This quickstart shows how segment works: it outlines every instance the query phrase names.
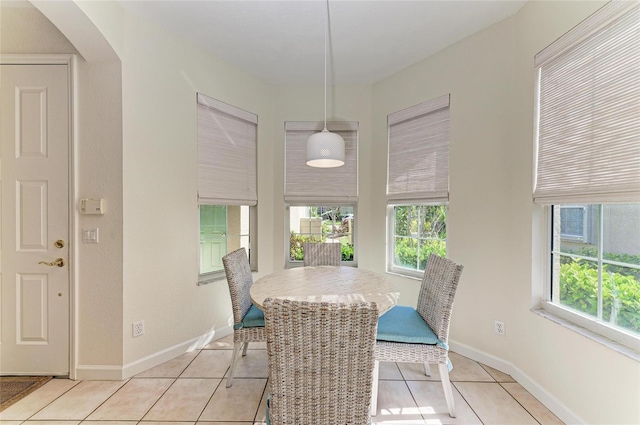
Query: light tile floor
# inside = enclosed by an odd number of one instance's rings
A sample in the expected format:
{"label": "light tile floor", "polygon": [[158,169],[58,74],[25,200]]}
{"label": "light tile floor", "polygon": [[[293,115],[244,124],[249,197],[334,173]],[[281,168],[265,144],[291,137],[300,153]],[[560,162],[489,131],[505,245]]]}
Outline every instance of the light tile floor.
{"label": "light tile floor", "polygon": [[[267,357],[265,344],[250,344],[248,355],[239,359],[233,387],[225,388],[226,377],[231,356],[232,336],[211,343],[204,349],[188,353],[122,382],[104,381],[72,381],[65,379],[54,379],[23,399],[0,413],[0,424],[50,425],[94,424],[99,425],[155,425],[185,425],[189,424],[216,425],[244,425],[263,424],[267,381]],[[454,390],[457,418],[449,418],[436,366],[431,368],[432,377],[425,376],[421,364],[381,363],[377,416],[373,418],[373,424],[424,425],[447,424],[563,424],[560,420],[508,375],[452,352],[450,356],[454,368],[450,375]]]}

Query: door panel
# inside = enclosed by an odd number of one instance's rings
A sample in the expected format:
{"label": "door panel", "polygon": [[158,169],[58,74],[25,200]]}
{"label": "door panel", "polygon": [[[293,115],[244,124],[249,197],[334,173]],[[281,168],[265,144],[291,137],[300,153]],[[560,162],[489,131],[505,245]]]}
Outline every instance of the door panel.
{"label": "door panel", "polygon": [[45,158],[47,154],[47,87],[15,87],[16,93],[16,118],[17,122],[16,129],[16,143],[18,144],[16,151],[18,158],[31,157],[38,157]]}
{"label": "door panel", "polygon": [[16,299],[17,337],[17,344],[46,344],[48,341],[48,308],[47,296],[48,282],[47,275],[27,275],[19,274],[17,277]]}
{"label": "door panel", "polygon": [[[0,232],[2,241],[1,261],[1,316],[0,374],[42,374],[69,375],[69,270],[68,265],[69,213],[69,93],[67,65],[4,65],[0,67],[0,114],[2,209]],[[53,244],[58,238],[67,242],[64,247],[58,248]],[[61,268],[55,261],[58,257],[66,261]]]}
{"label": "door panel", "polygon": [[18,251],[42,251],[46,252],[47,236],[47,196],[48,190],[46,181],[17,181],[16,196],[16,216],[18,232],[18,242],[17,247]]}

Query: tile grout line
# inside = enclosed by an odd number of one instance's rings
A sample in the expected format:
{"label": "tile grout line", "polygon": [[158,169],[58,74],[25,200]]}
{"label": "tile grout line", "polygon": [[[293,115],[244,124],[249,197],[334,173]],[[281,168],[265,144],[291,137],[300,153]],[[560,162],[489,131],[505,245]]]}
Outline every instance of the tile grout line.
{"label": "tile grout line", "polygon": [[[201,353],[202,353],[203,349],[199,349],[197,353],[193,358],[180,372],[174,379],[174,380],[160,396],[156,400],[142,416],[138,421],[138,423],[141,423],[145,417],[157,404],[164,395],[169,391],[182,375]],[[169,378],[159,377],[155,377],[151,379],[171,379]],[[198,417],[194,423],[196,423],[202,414],[202,410],[198,416]],[[203,407],[203,412],[208,403]],[[211,379],[219,379],[217,378],[208,378]],[[181,378],[184,379],[191,379],[189,378]],[[137,379],[143,379],[142,377]],[[198,379],[203,379],[202,377]],[[214,391],[215,394],[215,388]]]}
{"label": "tile grout line", "polygon": [[[218,389],[220,388],[225,379],[226,374],[227,374],[230,368],[230,366],[228,366],[218,384],[214,390],[211,394],[207,401],[204,405],[195,422],[193,423],[198,423],[202,415],[213,398]],[[217,379],[219,378],[215,378],[213,379]]]}
{"label": "tile grout line", "polygon": [[[514,399],[514,401],[520,405],[538,424],[541,424],[541,422],[514,396],[507,390],[503,384],[508,383],[515,383],[519,385],[521,385],[514,379],[509,374],[508,376],[514,381],[512,382],[502,381],[498,381],[498,380],[494,378],[496,382],[500,385],[502,389]],[[485,366],[489,367],[479,362],[477,362],[485,371],[491,375],[489,371],[485,368]],[[499,371],[503,374],[505,372]]]}
{"label": "tile grout line", "polygon": [[471,404],[465,397],[463,393],[459,390],[455,384],[457,383],[455,382],[474,382],[472,381],[457,381],[453,382],[452,380],[452,384],[465,402],[467,404],[474,414],[482,424],[486,424],[485,423],[478,413]]}
{"label": "tile grout line", "polygon": [[82,419],[80,419],[80,422],[86,421],[88,417],[95,412],[103,405],[122,389],[125,386],[130,382],[131,382],[132,378],[129,378],[125,380],[125,381],[120,387],[104,400],[95,408],[87,415]]}
{"label": "tile grout line", "polygon": [[[541,424],[541,422],[524,406],[503,386],[503,382],[495,381],[496,382],[478,381],[455,381],[462,383],[485,384],[498,384],[508,395],[510,397],[533,419],[536,423]],[[478,418],[482,421],[480,417],[475,411],[470,403],[466,399],[462,393],[458,389],[458,391],[472,409]],[[457,390],[457,385],[456,388]]]}
{"label": "tile grout line", "polygon": [[[175,383],[178,379],[179,375],[175,378],[155,378],[158,379],[173,379],[173,381],[166,389],[151,405],[142,415],[137,421],[138,423],[142,422],[142,421],[147,414],[152,410],[159,401],[169,390]],[[113,420],[119,420],[117,419],[110,419]],[[137,378],[140,379],[145,379],[143,378]]]}
{"label": "tile grout line", "polygon": [[541,424],[541,423],[524,405],[513,395],[505,388],[502,382],[498,382],[502,389],[519,405],[539,424]]}
{"label": "tile grout line", "polygon": [[[266,379],[264,390],[263,388],[262,394],[258,403],[258,405],[256,409],[256,413],[252,422],[254,424],[253,425],[257,422],[260,411],[261,403],[262,399],[266,396],[269,379],[269,378]],[[265,414],[266,416],[266,411]]]}
{"label": "tile grout line", "polygon": [[[406,380],[402,379],[414,403],[418,409],[418,413],[419,413],[422,420],[423,424],[426,424],[426,418],[425,418],[420,410],[420,407],[408,384]],[[400,369],[397,365],[397,363],[395,363],[399,370]],[[378,414],[376,411],[376,415]]]}
{"label": "tile grout line", "polygon": [[[144,418],[149,412],[175,383],[177,381],[180,379],[219,379],[220,381],[203,407],[197,418],[194,422],[194,424],[200,421],[200,417],[201,418],[204,411],[216,392],[220,387],[224,380],[229,370],[229,365],[225,370],[225,371],[220,378],[216,377],[182,377],[182,375],[187,369],[203,351],[214,351],[218,350],[223,351],[229,351],[225,349],[207,349],[203,348],[198,350],[198,353],[180,373],[174,380],[174,381],[160,397],[156,401],[147,411],[139,421],[139,423],[144,422]],[[155,422],[166,422],[162,420],[154,421]],[[179,423],[184,421],[178,420]],[[174,421],[168,421],[171,422],[176,422]]]}
{"label": "tile grout line", "polygon": [[[473,412],[474,414],[483,425],[484,422],[476,411],[469,402],[459,390],[455,384],[457,382],[482,383],[499,383],[494,377],[489,374],[491,381],[476,381],[450,380],[451,383],[455,388],[458,393]],[[406,379],[404,374],[402,372],[402,368],[399,367],[398,362],[394,362],[402,377],[403,377],[402,381],[404,382],[408,389],[415,404],[419,407],[417,402],[407,382],[431,382],[440,383],[440,386],[442,386],[442,378],[438,379],[422,379],[418,380],[410,379]],[[426,424],[427,419],[420,413],[420,414]],[[481,363],[474,361],[477,364],[482,367]],[[397,380],[389,379],[389,381],[399,381]],[[485,372],[486,372],[486,369],[482,368]],[[432,377],[430,375],[425,375],[426,376]],[[418,364],[423,365],[420,363],[416,363]]]}
{"label": "tile grout line", "polygon": [[[82,382],[83,381],[78,381],[78,382],[65,391],[63,393],[56,397],[50,402],[32,414],[26,419],[22,419],[21,421],[23,421],[20,423],[24,423],[40,412],[53,403],[61,397],[70,391]],[[49,381],[50,383],[53,379]]]}

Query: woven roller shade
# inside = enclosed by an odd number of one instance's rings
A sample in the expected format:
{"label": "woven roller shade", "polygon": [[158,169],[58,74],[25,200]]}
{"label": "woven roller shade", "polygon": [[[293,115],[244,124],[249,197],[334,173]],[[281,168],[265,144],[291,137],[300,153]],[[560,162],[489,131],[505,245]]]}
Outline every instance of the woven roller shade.
{"label": "woven roller shade", "polygon": [[257,116],[253,114],[198,93],[198,202],[202,204],[223,205],[257,205],[257,179],[256,175],[257,163],[256,155],[257,133]]}
{"label": "woven roller shade", "polygon": [[640,2],[610,2],[536,56],[536,63],[539,81],[537,155],[534,201],[542,204],[571,203],[631,202],[640,200]]}
{"label": "woven roller shade", "polygon": [[285,188],[284,195],[285,201],[291,203],[312,202],[355,203],[358,199],[358,153],[357,149],[358,139],[357,135],[358,127],[358,122],[327,122],[327,129],[342,136],[345,142],[345,163],[342,167],[330,168],[317,168],[306,165],[306,143],[309,136],[323,129],[323,122],[285,122],[286,139],[285,158]]}
{"label": "woven roller shade", "polygon": [[447,202],[449,190],[449,136],[450,132],[449,111],[449,94],[389,115],[388,120],[389,131],[388,146],[387,204],[412,204],[426,202]]}

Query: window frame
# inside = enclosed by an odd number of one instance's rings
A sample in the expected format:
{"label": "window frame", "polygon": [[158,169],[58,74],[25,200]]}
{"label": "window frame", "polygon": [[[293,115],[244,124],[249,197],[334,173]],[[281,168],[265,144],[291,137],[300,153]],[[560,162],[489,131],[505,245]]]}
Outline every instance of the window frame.
{"label": "window frame", "polygon": [[[424,202],[426,203],[396,204],[388,204],[386,213],[387,217],[387,261],[387,272],[411,278],[421,279],[424,275],[424,270],[414,269],[394,265],[395,253],[395,223],[395,208],[402,206],[444,206],[448,212],[448,202]],[[447,225],[447,220],[445,220],[445,228]],[[446,237],[444,240],[446,245]]]}
{"label": "window frame", "polygon": [[[252,272],[257,272],[257,229],[257,206],[248,206],[249,210],[249,251],[247,254],[249,259],[250,267]],[[198,286],[226,279],[226,274],[224,269],[216,271],[203,273],[198,272],[198,278],[197,284]],[[200,206],[205,204],[198,204],[198,229],[200,230],[201,225],[200,220]],[[200,248],[198,250],[198,271],[200,270]],[[222,205],[227,207],[236,205]],[[200,237],[198,238],[198,242],[200,247]]]}
{"label": "window frame", "polygon": [[[320,206],[327,205],[325,206],[348,207],[353,208],[354,221],[357,223],[358,211],[357,203],[347,203],[325,202],[309,201],[311,202],[304,202],[288,203],[285,205],[284,224],[284,234],[285,248],[284,252],[285,264],[285,269],[301,267],[304,266],[303,261],[292,261],[290,258],[290,242],[291,216],[291,207],[299,207]],[[358,248],[357,225],[354,225],[352,231],[352,235],[354,251],[353,261],[341,261],[341,266],[358,267]]]}
{"label": "window frame", "polygon": [[[386,237],[386,272],[407,277],[421,279],[425,271],[416,270],[394,265],[395,253],[395,208],[399,206],[428,206],[443,205],[448,211],[449,193],[449,166],[451,122],[451,94],[446,94],[392,113],[387,116],[387,143],[386,222],[387,226]],[[406,166],[413,161],[412,167]]]}
{"label": "window frame", "polygon": [[249,207],[249,249],[247,253],[252,271],[257,271],[258,195],[257,186],[258,115],[198,92],[196,92],[197,153],[196,160],[198,178],[196,203],[197,207],[198,237],[197,286],[226,279],[225,269],[204,273],[200,273],[201,239],[200,205],[209,205]]}
{"label": "window frame", "polygon": [[[632,115],[625,115],[638,82],[628,76],[634,68],[628,64],[631,59],[638,60],[637,50],[632,51],[634,30],[640,9],[637,2],[609,2],[534,56],[535,85],[534,96],[534,128],[533,201],[537,205],[533,212],[534,230],[545,230],[541,233],[534,232],[532,269],[533,311],[627,356],[640,361],[640,338],[622,328],[616,328],[591,316],[553,302],[551,298],[553,287],[553,221],[559,219],[552,216],[553,205],[635,203],[640,200],[636,174],[627,171],[636,169],[633,162],[637,155],[637,144],[626,142],[637,138]],[[592,64],[581,68],[582,74],[563,72],[577,62]],[[607,79],[589,77],[589,72],[607,72]],[[585,230],[585,243],[593,239],[593,230],[589,225]],[[602,83],[616,88],[614,96],[608,89],[603,96]],[[587,114],[598,119],[585,120]],[[568,138],[566,134],[580,136]],[[564,172],[571,167],[572,173]],[[555,99],[564,99],[556,104]],[[593,131],[598,128],[608,131]],[[572,116],[563,113],[568,110]]]}
{"label": "window frame", "polygon": [[[354,216],[358,217],[359,169],[359,121],[330,121],[325,123],[321,121],[284,121],[285,134],[284,185],[284,263],[285,268],[303,267],[303,262],[290,260],[290,238],[291,220],[290,207],[305,206],[343,206],[353,208]],[[304,160],[306,151],[306,141],[311,134],[321,131],[326,126],[327,130],[341,134],[345,141],[345,165],[335,168],[322,169],[307,166]],[[357,267],[357,224],[352,230],[354,253],[354,260],[342,262],[341,265]],[[325,188],[323,193],[318,193],[317,187]],[[307,190],[310,186],[314,190]]]}
{"label": "window frame", "polygon": [[[539,307],[544,311],[578,326],[587,332],[589,337],[602,342],[602,336],[610,341],[604,344],[614,349],[620,344],[627,349],[617,350],[630,355],[640,361],[640,337],[622,328],[614,327],[603,321],[552,301],[553,277],[553,205],[544,205],[544,236],[541,248],[544,254],[541,266],[543,271],[543,292],[539,302]],[[629,354],[628,349],[634,350]]]}

